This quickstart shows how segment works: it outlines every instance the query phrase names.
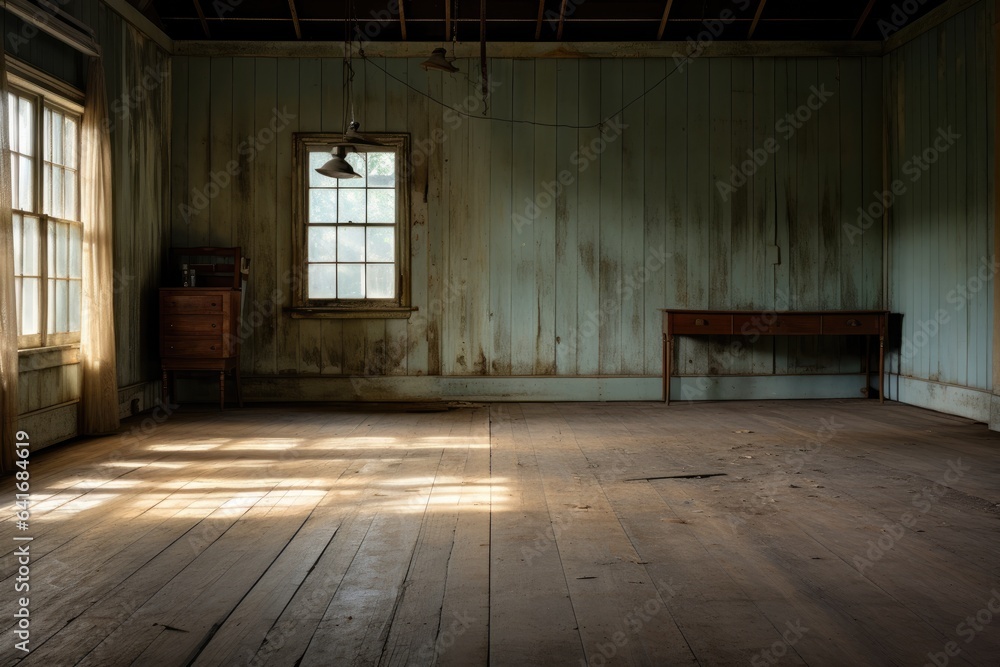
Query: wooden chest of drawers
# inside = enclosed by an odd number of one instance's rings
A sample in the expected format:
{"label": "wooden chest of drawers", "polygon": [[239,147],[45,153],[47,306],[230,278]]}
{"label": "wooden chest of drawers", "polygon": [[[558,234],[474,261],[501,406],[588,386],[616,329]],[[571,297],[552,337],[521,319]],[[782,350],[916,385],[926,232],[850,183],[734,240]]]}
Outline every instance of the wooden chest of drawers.
{"label": "wooden chest of drawers", "polygon": [[239,321],[241,291],[229,288],[207,287],[189,288],[161,288],[160,293],[160,350],[163,375],[163,401],[167,401],[171,393],[171,372],[188,370],[219,371],[220,393],[220,406],[224,408],[225,394],[225,376],[228,371],[234,371],[238,402],[242,405],[240,388],[239,361],[240,344]]}

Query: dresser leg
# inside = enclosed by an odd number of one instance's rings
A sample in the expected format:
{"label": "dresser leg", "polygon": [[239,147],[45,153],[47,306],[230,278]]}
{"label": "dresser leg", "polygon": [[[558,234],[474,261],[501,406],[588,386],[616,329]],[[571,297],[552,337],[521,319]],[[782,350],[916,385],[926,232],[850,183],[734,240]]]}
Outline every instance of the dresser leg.
{"label": "dresser leg", "polygon": [[225,378],[226,374],[225,370],[220,371],[219,379],[220,401],[220,410],[224,410],[225,400]]}
{"label": "dresser leg", "polygon": [[168,400],[170,396],[169,391],[169,371],[163,369],[162,374],[161,399],[163,407],[169,405]]}
{"label": "dresser leg", "polygon": [[235,376],[236,390],[239,408],[243,408],[242,394],[241,389],[241,374],[239,365],[237,365],[234,370],[235,372]]}

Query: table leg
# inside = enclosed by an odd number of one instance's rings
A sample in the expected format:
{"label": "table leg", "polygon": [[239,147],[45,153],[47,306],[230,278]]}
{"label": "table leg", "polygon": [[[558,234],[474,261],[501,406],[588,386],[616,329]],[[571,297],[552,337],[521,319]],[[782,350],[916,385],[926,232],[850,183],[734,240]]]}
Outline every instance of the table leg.
{"label": "table leg", "polygon": [[224,410],[225,398],[225,378],[226,374],[225,370],[221,370],[219,375],[220,391],[220,410]]}
{"label": "table leg", "polygon": [[170,396],[169,391],[169,371],[163,369],[162,374],[161,401],[163,406],[169,405],[168,400]]}
{"label": "table leg", "polygon": [[884,381],[884,351],[885,337],[884,332],[879,335],[879,397],[880,403],[884,403],[885,386]]}
{"label": "table leg", "polygon": [[871,398],[871,357],[871,336],[864,336],[865,347],[864,370],[866,377],[865,394],[866,400]]}
{"label": "table leg", "polygon": [[663,337],[663,400],[669,407],[670,403],[670,382],[672,370],[672,337],[665,333]]}

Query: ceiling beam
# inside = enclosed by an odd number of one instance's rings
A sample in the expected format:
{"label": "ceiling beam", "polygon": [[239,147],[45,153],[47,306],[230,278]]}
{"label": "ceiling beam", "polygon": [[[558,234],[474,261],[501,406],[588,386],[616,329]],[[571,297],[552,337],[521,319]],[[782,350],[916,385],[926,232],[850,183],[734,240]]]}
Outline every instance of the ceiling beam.
{"label": "ceiling beam", "polygon": [[452,30],[451,23],[452,19],[451,14],[451,0],[445,0],[445,40],[450,40],[452,37]]}
{"label": "ceiling beam", "polygon": [[288,0],[289,8],[291,14],[295,32],[297,39],[301,40],[302,38],[301,26],[298,18],[297,11],[295,4],[295,0]]}
{"label": "ceiling beam", "polygon": [[558,24],[557,33],[556,37],[557,41],[562,41],[563,37],[564,21],[568,0],[562,0]]}
{"label": "ceiling beam", "polygon": [[405,14],[405,4],[404,0],[398,0],[399,14],[399,20],[401,32],[401,37],[403,41],[407,41],[407,30]]}
{"label": "ceiling beam", "polygon": [[200,0],[193,0],[194,5],[203,31],[206,38],[211,39],[211,35],[207,21],[201,5]]}
{"label": "ceiling beam", "polygon": [[748,39],[752,39],[759,22],[767,0],[760,0],[758,7],[750,27],[748,35]]}
{"label": "ceiling beam", "polygon": [[665,29],[667,24],[674,0],[667,0],[662,16],[656,37],[657,41],[662,40]]}
{"label": "ceiling beam", "polygon": [[539,0],[539,4],[538,8],[536,26],[535,36],[535,40],[539,40],[541,36],[544,13],[545,5],[545,0]]}
{"label": "ceiling beam", "polygon": [[876,0],[869,0],[869,1],[866,7],[854,28],[851,38],[856,39],[867,20],[875,4]]}
{"label": "ceiling beam", "polygon": [[[497,58],[672,58],[677,52],[689,48],[688,42],[664,41],[634,42],[498,42],[490,42],[490,57]],[[883,42],[862,40],[829,42],[805,41],[750,41],[716,40],[706,45],[701,57],[875,57],[883,55]],[[285,42],[204,40],[174,42],[174,54],[180,56],[272,57],[311,58],[324,57],[343,58],[343,43],[302,40]],[[365,45],[368,57],[403,58],[426,58],[428,48],[435,42],[372,42]],[[454,55],[459,58],[478,58],[480,46],[478,42],[458,42]]]}

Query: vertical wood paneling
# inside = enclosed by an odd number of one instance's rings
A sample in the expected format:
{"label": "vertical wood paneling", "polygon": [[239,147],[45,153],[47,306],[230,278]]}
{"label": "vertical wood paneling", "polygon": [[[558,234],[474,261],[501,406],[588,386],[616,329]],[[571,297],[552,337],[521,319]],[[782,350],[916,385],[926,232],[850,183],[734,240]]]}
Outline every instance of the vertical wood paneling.
{"label": "vertical wood paneling", "polygon": [[[661,156],[670,155],[666,147],[667,120],[666,115],[668,82],[661,82],[666,72],[666,62],[661,59],[646,59],[644,63],[644,90],[652,91],[640,104],[644,105],[645,138],[641,145],[643,152],[643,210],[644,246],[641,250],[640,259],[647,271],[643,293],[643,310],[641,314],[644,325],[644,374],[655,375],[662,371],[662,325],[658,310],[666,307],[666,287],[667,275],[674,261],[675,249],[672,235],[668,244],[667,235],[672,223],[668,216],[666,193],[671,186],[667,179],[667,160]],[[657,258],[646,266],[649,257]]]}
{"label": "vertical wood paneling", "polygon": [[[234,158],[233,147],[233,115],[240,112],[234,107],[247,105],[247,101],[233,97],[233,58],[212,58],[210,68],[210,112],[208,116],[210,136],[210,182],[215,183],[218,189],[209,204],[209,225],[208,246],[228,247],[233,245],[232,199],[234,190],[229,182],[227,164]],[[205,109],[198,109],[196,113],[204,115]]]}
{"label": "vertical wood paneling", "polygon": [[[599,291],[598,311],[600,344],[599,371],[600,375],[616,375],[622,373],[622,332],[620,312],[621,305],[622,255],[622,148],[621,137],[614,137],[606,128],[601,131],[600,154],[601,180],[600,222]],[[601,118],[606,119],[619,111],[622,105],[622,78],[623,64],[621,60],[601,59]]]}
{"label": "vertical wood paneling", "polygon": [[[993,215],[990,203],[994,194],[988,175],[993,165],[989,154],[992,146],[991,105],[994,83],[988,78],[989,58],[983,56],[995,48],[987,14],[993,3],[980,2],[887,56],[886,84],[896,116],[890,128],[890,179],[904,183],[906,190],[891,210],[889,279],[891,286],[889,307],[903,314],[903,350],[893,355],[892,367],[905,376],[985,390],[991,388],[993,278],[983,282],[977,273],[991,254]],[[953,145],[940,152],[933,145],[949,129],[960,135]],[[913,158],[926,158],[926,165],[916,164]]]}
{"label": "vertical wood paneling", "polygon": [[[409,321],[291,320],[277,311],[250,334],[245,370],[257,373],[342,374],[655,375],[660,369],[660,312],[661,307],[875,307],[881,290],[881,229],[871,228],[852,245],[840,231],[881,182],[881,60],[697,59],[653,88],[674,63],[662,60],[494,60],[490,115],[505,121],[459,117],[421,94],[464,109],[479,96],[465,77],[423,72],[417,60],[355,61],[355,88],[362,131],[407,131],[412,139],[412,298],[419,311]],[[274,106],[292,105],[297,131],[342,131],[342,69],[337,59],[177,59],[174,163],[175,209],[222,167],[225,144],[235,156],[240,140],[266,126]],[[173,241],[196,242],[230,238],[253,251],[254,267],[253,301],[268,298],[290,266],[291,143],[281,140],[255,156],[226,197],[211,200],[210,212],[188,225],[175,217]],[[684,373],[857,371],[857,363],[812,340],[790,342],[762,339],[748,349],[730,347],[731,340],[683,340],[677,348],[679,367]],[[776,124],[808,100],[812,86],[835,86],[837,97],[787,138]],[[716,186],[771,137],[780,147],[726,198]],[[653,86],[652,92],[622,114],[627,130],[553,128],[508,120],[588,125],[606,118]],[[646,274],[645,264],[660,251],[666,255],[664,268]],[[780,246],[780,264],[765,263],[767,245]],[[415,91],[384,75],[376,64],[413,86]],[[227,84],[232,118],[205,109],[226,109]],[[466,61],[462,72],[477,71],[477,61]],[[556,187],[564,170],[572,183]]]}
{"label": "vertical wood paneling", "polygon": [[[565,127],[556,130],[556,177],[561,186],[555,205],[556,214],[555,227],[556,296],[555,311],[556,373],[571,376],[578,372],[577,357],[577,335],[579,324],[577,271],[578,263],[578,179],[577,166],[573,159],[574,154],[579,155],[579,131]],[[557,122],[563,125],[574,126],[580,124],[579,111],[579,62],[575,60],[562,60],[557,62]],[[497,170],[502,170],[502,162],[497,162]]]}

